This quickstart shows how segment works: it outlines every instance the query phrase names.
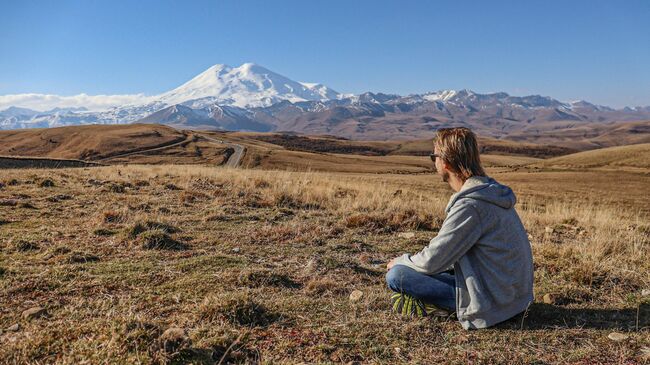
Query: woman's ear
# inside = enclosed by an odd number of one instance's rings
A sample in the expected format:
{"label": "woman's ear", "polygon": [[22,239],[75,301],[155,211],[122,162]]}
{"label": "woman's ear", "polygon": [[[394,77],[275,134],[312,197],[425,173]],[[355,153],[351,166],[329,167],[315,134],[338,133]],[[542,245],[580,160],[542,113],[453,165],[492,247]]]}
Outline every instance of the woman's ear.
{"label": "woman's ear", "polygon": [[442,159],[442,163],[445,169],[446,170],[450,172],[453,172],[451,165],[447,162],[443,160]]}

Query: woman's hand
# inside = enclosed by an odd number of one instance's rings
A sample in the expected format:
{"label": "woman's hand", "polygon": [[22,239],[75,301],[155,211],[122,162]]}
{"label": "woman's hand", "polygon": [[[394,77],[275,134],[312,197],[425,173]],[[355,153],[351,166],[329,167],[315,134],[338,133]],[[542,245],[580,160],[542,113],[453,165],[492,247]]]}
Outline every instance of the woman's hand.
{"label": "woman's hand", "polygon": [[395,264],[395,260],[396,262],[397,258],[392,259],[389,263],[388,261],[387,268],[389,271]]}

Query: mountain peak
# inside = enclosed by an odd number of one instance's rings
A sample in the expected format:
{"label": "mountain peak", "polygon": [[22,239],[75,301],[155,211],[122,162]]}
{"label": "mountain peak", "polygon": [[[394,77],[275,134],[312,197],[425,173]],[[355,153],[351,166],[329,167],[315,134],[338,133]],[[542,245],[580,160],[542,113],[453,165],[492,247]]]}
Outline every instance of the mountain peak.
{"label": "mountain peak", "polygon": [[268,71],[267,69],[257,64],[250,62],[246,62],[248,63],[244,63],[238,67],[237,68],[241,70],[251,71],[253,72],[264,71]]}
{"label": "mountain peak", "polygon": [[216,64],[179,87],[160,96],[160,100],[167,104],[179,104],[191,100],[201,99],[201,103],[205,104],[216,103],[241,107],[256,107],[267,106],[283,100],[294,102],[301,101],[334,99],[338,97],[338,93],[320,84],[302,84],[267,69],[254,63],[245,63],[235,68],[222,64]]}

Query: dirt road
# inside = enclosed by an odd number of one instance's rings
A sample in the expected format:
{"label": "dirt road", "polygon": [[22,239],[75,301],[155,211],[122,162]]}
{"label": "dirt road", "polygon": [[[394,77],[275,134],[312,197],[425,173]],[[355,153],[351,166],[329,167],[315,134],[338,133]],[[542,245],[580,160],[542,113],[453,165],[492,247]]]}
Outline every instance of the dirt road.
{"label": "dirt road", "polygon": [[242,158],[245,152],[245,148],[241,145],[232,143],[228,143],[222,140],[212,138],[204,135],[200,135],[200,137],[211,142],[220,144],[224,144],[234,149],[235,152],[230,156],[228,160],[224,165],[225,166],[231,167],[235,168],[239,166]]}
{"label": "dirt road", "polygon": [[147,148],[143,148],[100,158],[94,161],[71,160],[6,156],[0,157],[0,168],[33,167],[47,167],[51,168],[64,167],[78,167],[100,166],[108,161],[112,159],[125,157],[133,155],[146,154],[179,146],[196,141],[200,138],[212,143],[232,148],[234,152],[223,165],[224,166],[235,168],[239,166],[245,152],[245,148],[241,145],[228,142],[203,135],[192,133],[184,133],[184,137],[179,140],[170,141],[165,144]]}

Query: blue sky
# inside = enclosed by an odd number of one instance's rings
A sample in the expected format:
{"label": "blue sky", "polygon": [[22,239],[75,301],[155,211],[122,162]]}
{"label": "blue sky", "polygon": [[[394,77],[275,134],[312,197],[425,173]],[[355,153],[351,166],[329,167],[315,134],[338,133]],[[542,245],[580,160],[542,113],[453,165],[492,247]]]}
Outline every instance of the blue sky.
{"label": "blue sky", "polygon": [[321,82],[340,92],[353,93],[369,91],[405,94],[447,89],[467,88],[480,92],[504,91],[516,95],[541,94],[567,101],[582,99],[610,106],[650,105],[650,1],[413,1],[352,1],[244,1],[36,1],[0,0],[0,95],[23,93],[80,94],[156,94],[174,88],[217,62],[236,66],[245,62],[254,62],[297,81]]}

